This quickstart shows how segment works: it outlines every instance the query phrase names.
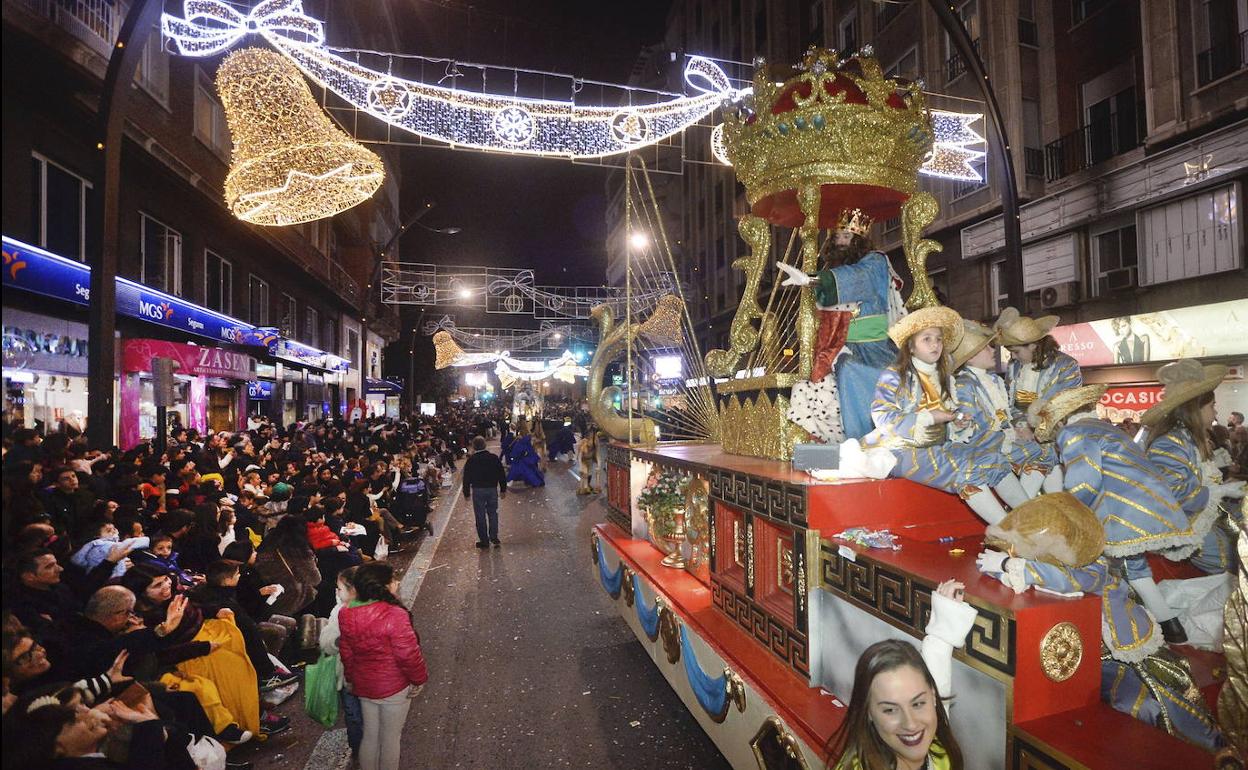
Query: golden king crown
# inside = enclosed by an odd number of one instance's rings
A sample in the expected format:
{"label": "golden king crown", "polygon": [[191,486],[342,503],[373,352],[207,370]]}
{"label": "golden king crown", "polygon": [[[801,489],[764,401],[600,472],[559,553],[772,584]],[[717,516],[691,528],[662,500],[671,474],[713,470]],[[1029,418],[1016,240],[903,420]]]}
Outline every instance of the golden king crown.
{"label": "golden king crown", "polygon": [[863,237],[867,237],[874,220],[860,209],[854,208],[841,211],[835,230],[849,232]]}
{"label": "golden king crown", "polygon": [[887,78],[867,47],[860,54],[841,59],[836,51],[812,48],[804,57],[796,76],[777,84],[763,65],[756,69],[751,103],[725,119],[724,136],[726,150],[751,205],[768,195],[809,185],[870,185],[909,194],[916,192],[918,171],[934,145],[931,119],[920,83]]}

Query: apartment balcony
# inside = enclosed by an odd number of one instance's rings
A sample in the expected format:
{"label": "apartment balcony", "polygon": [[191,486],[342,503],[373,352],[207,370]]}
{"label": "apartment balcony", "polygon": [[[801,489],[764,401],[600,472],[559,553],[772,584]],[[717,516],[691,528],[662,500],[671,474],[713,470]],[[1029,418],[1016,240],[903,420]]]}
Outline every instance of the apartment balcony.
{"label": "apartment balcony", "polygon": [[1199,53],[1197,57],[1197,86],[1201,87],[1227,76],[1248,66],[1248,31],[1241,31],[1234,37]]}
{"label": "apartment balcony", "polygon": [[1093,166],[1138,147],[1142,144],[1145,132],[1142,124],[1145,112],[1143,103],[1138,103],[1133,115],[1128,114],[1125,118],[1122,113],[1111,114],[1106,119],[1095,121],[1045,146],[1045,180],[1052,182]]}
{"label": "apartment balcony", "polygon": [[128,3],[103,0],[6,0],[5,6],[11,4],[23,8],[35,15],[52,21],[107,60],[110,55],[129,7]]}
{"label": "apartment balcony", "polygon": [[[946,79],[946,83],[950,83],[967,72],[968,64],[961,54],[955,53],[947,59],[945,65]],[[981,55],[979,38],[972,40],[972,46],[977,56]]]}

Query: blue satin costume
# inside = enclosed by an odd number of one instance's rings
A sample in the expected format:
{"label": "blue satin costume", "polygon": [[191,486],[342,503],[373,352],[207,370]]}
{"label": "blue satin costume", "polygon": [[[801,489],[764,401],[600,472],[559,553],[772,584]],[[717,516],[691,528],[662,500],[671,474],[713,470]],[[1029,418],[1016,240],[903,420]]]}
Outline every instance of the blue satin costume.
{"label": "blue satin costume", "polygon": [[[955,377],[957,408],[971,420],[971,428],[958,434],[968,443],[977,446],[986,453],[1004,454],[999,460],[1004,466],[1004,472],[1021,472],[1033,458],[1040,456],[1042,449],[1035,440],[1023,441],[1016,438],[1009,446],[1005,447],[1005,430],[1011,426],[1011,415],[996,408],[980,380],[966,367],[962,367]],[[993,378],[1001,379],[999,375],[990,373]]]}
{"label": "blue satin costume", "polygon": [[841,356],[834,365],[833,374],[836,378],[844,431],[847,438],[861,438],[874,429],[871,417],[872,398],[882,370],[896,360],[897,348],[887,335],[888,321],[888,301],[892,280],[887,256],[874,250],[853,264],[820,270],[813,285],[817,305],[827,307],[838,303],[859,302],[860,312],[850,324],[844,349],[849,353]]}
{"label": "blue satin costume", "polygon": [[[1010,361],[1008,367],[1009,394],[1013,420],[1017,422],[1026,420],[1027,411],[1031,404],[1039,400],[1047,400],[1062,391],[1079,387],[1083,384],[1081,371],[1077,361],[1069,355],[1057,352],[1052,363],[1039,373],[1037,390],[1033,392],[1019,389],[1023,366],[1032,367],[1015,358]],[[1048,473],[1057,463],[1057,456],[1052,445],[1035,442],[1022,445],[1026,451],[1022,464],[1011,458],[1015,471],[1020,474],[1034,470]]]}
{"label": "blue satin costume", "polygon": [[1187,427],[1180,424],[1167,433],[1146,444],[1147,457],[1155,466],[1201,537],[1201,545],[1189,560],[1193,565],[1209,574],[1228,571],[1234,561],[1234,544],[1232,538],[1219,524],[1217,509],[1207,510],[1210,500],[1209,488],[1203,483],[1200,457],[1195,439]]}
{"label": "blue satin costume", "polygon": [[544,486],[544,475],[539,467],[540,457],[533,447],[531,437],[526,435],[517,437],[508,451],[509,468],[507,478],[508,482],[519,480],[532,487]]}
{"label": "blue satin costume", "polygon": [[[891,450],[898,461],[891,474],[966,497],[999,483],[1009,470],[997,449],[955,442],[940,437],[933,444],[930,436],[944,434],[944,426],[934,426],[926,432],[917,426],[917,417],[925,397],[917,372],[912,371],[905,386],[901,386],[899,370],[892,364],[880,375],[871,409],[871,415],[879,434],[878,444]],[[952,406],[953,396],[950,392],[946,404]]]}

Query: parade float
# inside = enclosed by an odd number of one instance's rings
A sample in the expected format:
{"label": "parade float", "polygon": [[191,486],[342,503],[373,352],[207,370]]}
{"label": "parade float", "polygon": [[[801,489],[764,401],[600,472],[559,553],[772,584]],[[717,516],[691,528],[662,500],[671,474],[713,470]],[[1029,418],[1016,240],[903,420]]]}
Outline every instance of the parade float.
{"label": "parade float", "polygon": [[[545,295],[552,317],[594,320],[599,342],[588,372],[589,408],[612,441],[607,450],[607,521],[595,527],[592,555],[596,576],[656,665],[734,768],[818,768],[835,761],[824,747],[843,719],[855,661],[867,645],[888,637],[919,641],[939,581],[961,579],[978,616],[964,648],[955,652],[951,720],[970,768],[1210,767],[1212,756],[1101,702],[1101,603],[1099,597],[1021,593],[981,577],[974,562],[985,528],[958,497],[902,479],[819,481],[793,467],[794,451],[821,438],[793,419],[793,400],[816,382],[836,381],[818,355],[815,288],[784,289],[770,269],[781,262],[809,275],[820,266],[822,248],[846,209],[866,219],[899,219],[913,309],[936,304],[925,270],[925,255],[940,246],[921,235],[937,214],[936,198],[918,188],[920,174],[978,180],[969,162],[980,157],[970,115],[932,110],[920,84],[885,77],[868,49],[852,57],[814,49],[793,73],[757,64],[752,84],[735,81],[706,56],[685,57],[683,95],[626,87],[588,104],[580,78],[563,77],[568,98],[548,97],[549,74],[328,45],[323,23],[305,14],[300,0],[267,0],[244,12],[218,0],[186,0],[182,15],[163,15],[165,41],[182,56],[212,57],[253,36],[272,50],[239,54],[216,75],[235,142],[226,199],[238,217],[276,227],[330,215],[366,199],[383,179],[377,159],[322,118],[320,104],[341,118],[370,117],[386,126],[385,142],[397,143],[399,133],[457,148],[577,160],[623,157],[628,254],[625,286]],[[678,144],[695,125],[709,132],[713,158],[733,167],[751,206],[737,226],[751,252],[732,263],[745,279],[726,349],[700,353],[680,288],[681,274],[641,149]],[[1238,591],[1227,606],[1226,657],[1191,658],[1163,673],[1168,685],[1212,700],[1223,677],[1219,704],[1242,721],[1222,728],[1241,747],[1248,738],[1244,595],[1248,582],[1241,572]],[[541,288],[514,275],[472,288],[428,265],[382,263],[382,300],[394,304],[497,303],[505,313],[540,303]],[[438,366],[491,364],[514,383],[582,374],[567,357],[527,364],[507,356],[514,344],[465,349],[480,336],[440,337]],[[861,526],[892,531],[897,548],[876,549],[837,536]],[[295,70],[322,90],[321,101],[307,100]],[[502,69],[513,94],[487,89]],[[876,318],[854,318],[867,331],[879,331]],[[425,66],[446,76],[429,83]]]}
{"label": "parade float", "polygon": [[[869,53],[842,59],[830,51],[812,51],[795,71],[780,73],[760,63],[751,93],[724,122],[719,147],[745,189],[751,209],[738,223],[750,253],[732,264],[746,276],[727,348],[686,362],[684,397],[713,410],[680,409],[683,423],[651,399],[649,377],[628,377],[624,395],[600,387],[609,365],[627,355],[630,369],[654,347],[645,316],[618,326],[603,318],[602,345],[590,366],[591,412],[613,440],[607,452],[606,521],[596,526],[591,554],[600,582],[659,669],[734,768],[820,768],[836,762],[825,746],[844,718],[856,661],[866,646],[885,638],[921,641],[936,585],[950,577],[962,581],[978,615],[965,647],[955,652],[951,721],[970,769],[1210,767],[1213,755],[1107,705],[1101,700],[1102,616],[1100,596],[1016,592],[978,573],[974,557],[983,547],[984,525],[958,497],[905,479],[818,481],[793,466],[794,447],[818,442],[790,418],[791,398],[817,367],[814,287],[784,288],[766,277],[783,260],[811,275],[819,266],[821,247],[845,208],[876,219],[900,217],[912,309],[938,304],[924,270],[926,255],[939,246],[921,235],[937,213],[936,200],[918,187],[919,166],[931,163],[941,132],[918,84],[886,78]],[[1170,671],[1191,696],[1215,699],[1220,656],[1194,656]],[[837,536],[857,528],[891,531],[896,547],[877,548]],[[699,435],[671,441],[697,412]],[[780,228],[791,229],[787,250],[772,257],[771,246],[786,242]],[[668,323],[669,338],[690,331]]]}

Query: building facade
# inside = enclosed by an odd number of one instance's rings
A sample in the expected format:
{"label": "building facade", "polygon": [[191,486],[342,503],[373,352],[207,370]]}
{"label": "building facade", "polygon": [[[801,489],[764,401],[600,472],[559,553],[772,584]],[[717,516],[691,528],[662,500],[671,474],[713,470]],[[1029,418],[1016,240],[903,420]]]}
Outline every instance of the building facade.
{"label": "building facade", "polygon": [[[944,247],[928,259],[929,274],[941,298],[968,318],[991,319],[1008,303],[1008,268],[1022,270],[1026,313],[1061,315],[1064,325],[1161,313],[1248,298],[1242,195],[1248,160],[1248,3],[1236,0],[964,0],[954,5],[983,60],[1003,114],[1021,202],[1022,254],[1005,254],[997,164],[990,156],[978,166],[981,183],[924,178],[920,185],[940,201],[940,214],[925,233]],[[738,62],[762,56],[776,63],[795,62],[810,44],[852,52],[869,43],[887,74],[923,81],[941,107],[983,112],[978,88],[927,2],[878,3],[867,0],[678,0],[671,10],[665,47]],[[745,277],[730,264],[747,249],[736,233],[736,218],[747,206],[730,168],[707,163],[707,150],[690,144],[682,184],[681,241],[691,280],[686,289],[702,349],[724,346]],[[906,277],[899,219],[876,224],[872,237]],[[1247,344],[1227,361],[1238,363],[1248,355]],[[1142,378],[1141,371],[1098,376]],[[781,232],[774,247],[783,250],[788,234]],[[1248,316],[1230,315],[1231,322],[1248,324]]]}
{"label": "building facade", "polygon": [[[342,414],[364,399],[369,356],[398,332],[395,314],[372,300],[369,290],[377,245],[398,228],[398,164],[383,151],[388,179],[372,200],[329,220],[282,228],[253,226],[235,219],[223,204],[223,185],[230,158],[231,138],[212,80],[220,60],[176,57],[163,50],[159,30],[152,30],[134,81],[122,158],[119,278],[168,296],[168,302],[234,320],[240,326],[268,330],[265,345],[217,339],[217,347],[254,358],[248,377],[227,387],[228,378],[209,378],[202,408],[190,405],[190,392],[202,390],[189,374],[178,375],[188,392],[183,418],[215,429],[245,425],[247,413],[263,413],[284,422]],[[47,0],[5,0],[3,29],[5,98],[3,232],[6,237],[81,263],[100,243],[99,155],[95,145],[98,106],[109,56],[128,5],[97,0],[67,5]],[[52,335],[67,324],[85,337],[86,307],[43,294],[12,290],[4,294],[6,412],[24,406],[24,421],[54,422],[66,416],[63,408],[51,407],[37,377],[33,384],[10,357],[11,346],[24,355],[22,335]],[[119,370],[123,368],[132,340],[205,344],[198,327],[176,328],[140,316],[126,317],[119,306]],[[362,26],[384,31],[394,26],[371,11],[368,19],[337,19],[335,29],[354,36]],[[118,371],[123,407],[126,395],[125,371]],[[362,321],[368,317],[371,339],[364,339]],[[129,423],[123,408],[118,420]]]}

